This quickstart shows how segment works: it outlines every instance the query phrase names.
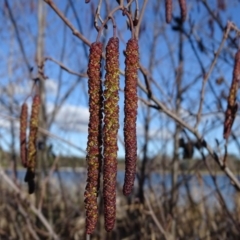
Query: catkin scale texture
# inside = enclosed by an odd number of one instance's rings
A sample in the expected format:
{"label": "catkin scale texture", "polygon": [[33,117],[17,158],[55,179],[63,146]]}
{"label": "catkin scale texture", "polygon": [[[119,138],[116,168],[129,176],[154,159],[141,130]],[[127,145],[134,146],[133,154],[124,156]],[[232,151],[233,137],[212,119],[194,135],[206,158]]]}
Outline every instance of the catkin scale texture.
{"label": "catkin scale texture", "polygon": [[101,74],[102,45],[100,42],[91,43],[88,68],[87,72],[89,77],[88,83],[89,91],[88,89],[89,97],[89,107],[90,115],[89,120],[88,131],[87,154],[86,159],[88,167],[87,182],[84,195],[85,199],[86,219],[86,233],[91,234],[95,229],[98,217],[98,213],[97,198],[100,185],[100,177],[101,165],[102,153],[101,155],[102,147],[102,97]]}
{"label": "catkin scale texture", "polygon": [[104,136],[103,139],[104,147],[103,182],[104,213],[105,221],[105,227],[106,231],[110,231],[114,228],[116,213],[116,188],[117,166],[117,154],[118,148],[117,144],[119,124],[119,105],[118,107],[119,95],[118,91],[119,89],[119,39],[115,37],[110,38],[106,47],[106,64],[105,68],[106,72],[105,78],[104,105],[104,127],[103,132]]}
{"label": "catkin scale texture", "polygon": [[124,92],[125,96],[124,105],[124,112],[125,116],[124,121],[124,131],[125,153],[125,174],[123,190],[123,195],[128,195],[131,193],[134,183],[136,171],[137,151],[137,140],[136,131],[137,109],[137,103],[138,99],[137,94],[137,81],[138,77],[137,75],[139,64],[138,41],[135,39],[130,39],[127,44],[126,50],[125,67],[125,87]]}
{"label": "catkin scale texture", "polygon": [[29,188],[29,192],[30,194],[34,192],[34,180],[36,164],[37,150],[37,145],[38,123],[38,118],[40,107],[40,95],[36,94],[33,99],[31,114],[30,123],[30,128],[29,137],[28,148],[27,167],[27,172],[25,177],[25,181],[28,182]]}
{"label": "catkin scale texture", "polygon": [[38,118],[40,107],[40,96],[37,94],[36,94],[33,99],[31,115],[30,122],[30,129],[28,147],[28,159],[27,166],[30,171],[35,172],[36,164],[36,160],[37,148],[36,144],[37,140],[38,126]]}
{"label": "catkin scale texture", "polygon": [[27,131],[27,122],[28,112],[28,108],[26,103],[24,103],[23,105],[22,103],[20,118],[20,152],[22,165],[25,167],[27,167]]}
{"label": "catkin scale texture", "polygon": [[223,134],[225,139],[227,139],[229,137],[231,130],[236,114],[238,107],[237,103],[236,102],[237,92],[240,79],[240,51],[239,49],[235,56],[235,62],[234,66],[232,82],[229,93],[228,100],[227,109],[225,113],[224,131]]}
{"label": "catkin scale texture", "polygon": [[171,22],[172,16],[172,0],[165,0],[165,12],[166,22],[169,23]]}

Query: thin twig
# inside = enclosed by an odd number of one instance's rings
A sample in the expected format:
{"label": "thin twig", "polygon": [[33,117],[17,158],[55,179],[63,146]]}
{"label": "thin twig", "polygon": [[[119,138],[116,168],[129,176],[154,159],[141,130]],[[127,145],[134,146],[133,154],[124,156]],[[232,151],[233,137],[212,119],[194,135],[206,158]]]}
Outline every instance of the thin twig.
{"label": "thin twig", "polygon": [[119,6],[115,8],[108,14],[108,16],[103,22],[100,28],[98,28],[98,33],[96,41],[99,41],[101,36],[101,34],[104,28],[108,21],[109,20],[113,18],[113,14],[117,11],[123,8],[120,6]]}
{"label": "thin twig", "polygon": [[19,29],[15,20],[10,6],[8,2],[8,0],[5,0],[5,3],[7,7],[9,14],[10,19],[14,27],[14,28],[19,46],[25,62],[28,68],[28,70],[31,77],[31,66],[29,62],[26,54],[25,51],[22,41],[21,37],[20,36]]}
{"label": "thin twig", "polygon": [[81,77],[88,78],[88,75],[85,73],[78,73],[72,70],[67,67],[62,63],[56,60],[51,57],[45,57],[45,61],[46,61],[48,60],[53,62],[60,66],[61,68],[71,74]]}
{"label": "thin twig", "polygon": [[99,31],[98,20],[99,18],[100,20],[100,14],[102,2],[102,0],[99,0],[99,1],[96,12],[94,20],[94,25],[97,31]]}
{"label": "thin twig", "polygon": [[150,203],[150,201],[147,195],[148,194],[144,194],[144,197],[146,201],[147,205],[149,209],[149,213],[151,216],[153,220],[157,226],[159,230],[163,235],[166,240],[170,240],[171,238],[172,237],[168,236],[170,234],[166,232],[161,224],[158,220],[154,212]]}
{"label": "thin twig", "polygon": [[100,37],[104,27],[107,23],[109,19],[113,17],[113,15],[116,11],[120,10],[124,11],[124,9],[127,9],[131,4],[134,0],[130,0],[126,6],[124,7],[121,5],[115,8],[109,13],[107,17],[103,22],[100,28],[99,29],[97,37],[97,40],[95,41],[99,41]]}
{"label": "thin twig", "polygon": [[19,203],[19,200],[18,203],[18,209],[20,213],[21,213],[25,220],[27,224],[27,228],[33,239],[37,240],[41,240],[40,239],[37,234],[30,220],[30,218],[28,214],[23,207],[22,204]]}
{"label": "thin twig", "polygon": [[[196,129],[192,127],[164,105],[163,103],[158,100],[153,96],[151,96],[151,99],[161,110],[163,112],[168,116],[180,124],[180,125],[188,130],[195,135],[195,136],[199,142],[203,143],[204,147],[208,150],[209,153],[218,164],[222,171],[226,172],[225,173],[231,181],[233,185],[233,187],[234,185],[239,192],[240,190],[240,183],[236,176],[233,173],[229,168],[224,166],[223,162],[215,152],[201,135]],[[148,93],[148,91],[147,90],[140,81],[138,81],[138,85],[142,91],[143,90],[147,95]]]}
{"label": "thin twig", "polygon": [[41,211],[39,211],[29,199],[26,194],[23,193],[13,182],[5,173],[1,167],[0,168],[0,175],[2,178],[9,186],[13,191],[17,193],[21,200],[27,202],[28,205],[32,212],[38,217],[41,222],[45,227],[48,231],[51,236],[54,240],[59,240],[59,238],[55,232],[54,231],[52,227],[44,216]]}
{"label": "thin twig", "polygon": [[86,44],[89,46],[91,45],[90,41],[83,36],[72,24],[64,15],[60,10],[55,4],[52,0],[44,0],[56,13],[63,21],[72,31],[73,35],[74,35],[84,42]]}
{"label": "thin twig", "polygon": [[224,44],[228,37],[229,33],[232,28],[232,23],[230,22],[228,22],[226,30],[223,35],[223,37],[220,45],[217,51],[214,55],[214,58],[208,72],[207,73],[204,77],[202,84],[201,95],[200,100],[199,107],[197,115],[197,118],[195,126],[196,129],[201,119],[202,108],[205,94],[205,90],[206,84],[215,66],[219,55],[224,45]]}
{"label": "thin twig", "polygon": [[135,38],[138,39],[139,35],[140,28],[144,13],[145,13],[146,8],[148,1],[149,0],[144,0],[144,3],[140,13],[138,23],[135,29]]}
{"label": "thin twig", "polygon": [[46,193],[46,189],[47,183],[48,183],[56,168],[57,162],[58,164],[59,159],[60,158],[56,157],[48,174],[45,178],[42,183],[42,186],[40,195],[40,199],[38,205],[38,209],[41,210],[42,208],[43,203]]}
{"label": "thin twig", "polygon": [[[69,2],[71,7],[73,11],[74,17],[76,20],[77,25],[80,32],[81,33],[83,33],[82,26],[81,22],[79,18],[81,16],[76,9],[75,4],[74,6],[74,2],[77,2],[74,0],[70,0]],[[85,58],[88,58],[88,49],[86,45],[84,44],[82,45],[84,49]]]}
{"label": "thin twig", "polygon": [[[48,136],[59,140],[66,143],[67,144],[73,147],[83,153],[86,154],[86,151],[81,148],[78,146],[54,134],[49,132],[49,131],[40,127],[39,126],[38,131]],[[10,116],[2,115],[0,113],[1,118],[6,119],[14,120],[16,121],[20,121],[20,119],[19,118],[15,118]]]}

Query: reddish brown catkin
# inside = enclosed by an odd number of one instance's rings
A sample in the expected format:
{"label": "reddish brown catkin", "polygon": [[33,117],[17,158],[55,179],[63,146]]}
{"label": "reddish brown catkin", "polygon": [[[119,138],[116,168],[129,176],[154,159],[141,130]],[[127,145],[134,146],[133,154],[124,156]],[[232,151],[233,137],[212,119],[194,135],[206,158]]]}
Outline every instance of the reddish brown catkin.
{"label": "reddish brown catkin", "polygon": [[125,116],[124,123],[124,130],[125,152],[125,174],[123,190],[124,195],[128,195],[131,193],[134,183],[136,171],[137,151],[136,125],[137,115],[137,103],[138,99],[137,94],[137,83],[138,77],[137,75],[139,64],[138,41],[135,39],[130,39],[127,44],[126,50],[125,67],[125,85],[124,94],[125,92],[124,111]]}
{"label": "reddish brown catkin", "polygon": [[179,4],[181,13],[181,19],[183,23],[186,19],[187,15],[187,7],[186,0],[179,0]]}
{"label": "reddish brown catkin", "polygon": [[34,181],[36,165],[37,149],[37,142],[38,126],[38,122],[39,116],[38,118],[40,107],[40,95],[36,94],[33,99],[31,115],[30,122],[30,129],[28,147],[28,155],[27,168],[27,172],[25,177],[25,181],[28,182],[29,188],[29,194],[33,193],[35,188]]}
{"label": "reddish brown catkin", "polygon": [[166,22],[169,23],[171,22],[172,18],[172,0],[165,0],[165,12]]}
{"label": "reddish brown catkin", "polygon": [[227,109],[225,113],[224,131],[223,134],[225,139],[229,139],[228,138],[230,134],[231,130],[236,114],[238,107],[236,100],[237,95],[238,85],[240,81],[240,51],[239,49],[235,56],[235,63],[233,73],[233,75],[231,87],[229,92]]}
{"label": "reddish brown catkin", "polygon": [[88,167],[87,179],[87,183],[84,195],[85,199],[86,219],[86,233],[91,234],[95,229],[98,217],[98,212],[97,199],[100,183],[101,160],[102,158],[101,152],[102,148],[102,135],[101,137],[102,129],[101,131],[102,123],[102,97],[101,74],[102,44],[99,41],[91,44],[90,51],[88,69],[87,73],[89,77],[88,83],[89,89],[89,107],[90,115],[89,120],[88,131],[87,154],[86,159]]}
{"label": "reddish brown catkin", "polygon": [[22,103],[20,118],[20,153],[22,165],[25,167],[27,167],[27,122],[28,112],[28,108],[26,103],[24,103],[23,105]]}
{"label": "reddish brown catkin", "polygon": [[119,105],[118,107],[119,95],[118,93],[119,89],[119,39],[115,37],[111,37],[106,47],[106,67],[105,65],[106,73],[105,77],[104,106],[104,131],[103,129],[104,137],[104,154],[103,177],[103,189],[104,207],[105,227],[106,231],[110,231],[114,228],[116,213],[116,188],[117,166],[117,154],[118,148],[117,144],[119,124]]}

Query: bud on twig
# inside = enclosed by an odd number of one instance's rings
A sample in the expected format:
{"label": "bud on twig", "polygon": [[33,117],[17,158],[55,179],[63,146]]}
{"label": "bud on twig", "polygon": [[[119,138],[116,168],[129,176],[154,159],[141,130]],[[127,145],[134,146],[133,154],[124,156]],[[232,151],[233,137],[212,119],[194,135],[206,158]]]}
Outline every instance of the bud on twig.
{"label": "bud on twig", "polygon": [[125,95],[124,110],[125,115],[124,124],[124,130],[125,152],[125,159],[126,163],[125,170],[125,176],[123,190],[124,195],[128,195],[131,193],[134,183],[136,171],[137,151],[136,123],[137,117],[137,103],[138,99],[137,94],[137,87],[139,60],[138,45],[138,41],[135,39],[130,39],[127,44],[126,50],[125,69],[125,87],[124,91]]}

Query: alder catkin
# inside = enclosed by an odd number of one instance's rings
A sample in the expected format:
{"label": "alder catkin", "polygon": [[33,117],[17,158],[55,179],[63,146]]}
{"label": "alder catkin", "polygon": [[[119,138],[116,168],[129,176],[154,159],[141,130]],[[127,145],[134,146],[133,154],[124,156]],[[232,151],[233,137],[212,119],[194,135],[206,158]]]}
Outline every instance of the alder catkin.
{"label": "alder catkin", "polygon": [[238,106],[236,102],[237,92],[240,79],[240,51],[239,49],[235,56],[235,61],[233,73],[232,82],[229,93],[228,100],[227,109],[225,113],[224,129],[223,134],[224,138],[227,139],[229,137],[234,120],[237,112]]}
{"label": "alder catkin", "polygon": [[106,73],[105,77],[104,106],[104,127],[103,132],[104,136],[103,140],[104,146],[104,153],[103,176],[103,189],[104,207],[105,227],[106,231],[110,231],[114,228],[116,213],[116,188],[117,166],[117,158],[118,144],[117,146],[119,123],[119,105],[118,107],[119,96],[119,39],[115,37],[110,38],[106,47],[106,67],[105,65]]}
{"label": "alder catkin", "polygon": [[34,181],[36,165],[37,149],[37,142],[38,126],[38,122],[39,116],[38,118],[40,107],[40,95],[36,94],[33,99],[31,115],[30,122],[30,130],[29,134],[28,151],[27,168],[27,172],[25,177],[25,181],[28,182],[29,188],[29,194],[33,193],[35,188],[34,185]]}
{"label": "alder catkin", "polygon": [[88,131],[87,154],[86,159],[88,167],[87,182],[84,195],[85,199],[86,219],[86,233],[91,234],[95,229],[98,217],[98,213],[97,198],[100,185],[100,177],[102,154],[101,155],[102,147],[102,95],[101,72],[102,46],[100,42],[91,43],[88,67],[87,71],[89,78],[88,83],[89,91],[88,89],[89,97],[89,107],[90,115],[89,120]]}
{"label": "alder catkin", "polygon": [[165,12],[166,22],[169,23],[171,22],[172,18],[172,0],[165,0]]}
{"label": "alder catkin", "polygon": [[28,111],[28,107],[26,103],[24,103],[23,105],[22,103],[20,118],[20,153],[22,165],[25,167],[27,167],[27,125]]}
{"label": "alder catkin", "polygon": [[138,41],[135,39],[130,39],[127,44],[126,50],[125,67],[125,87],[124,91],[125,95],[124,108],[124,112],[125,116],[124,121],[124,131],[125,153],[125,174],[123,190],[123,195],[128,195],[131,193],[134,183],[136,171],[137,151],[137,140],[136,131],[137,109],[137,103],[138,99],[137,94],[137,87],[139,60],[138,45]]}
{"label": "alder catkin", "polygon": [[181,13],[181,19],[183,23],[186,19],[187,15],[187,7],[186,0],[179,0],[179,4]]}

